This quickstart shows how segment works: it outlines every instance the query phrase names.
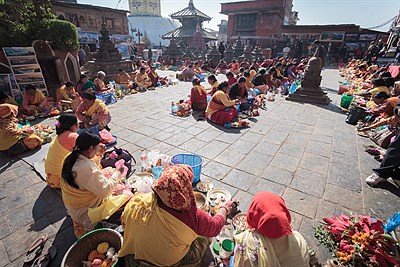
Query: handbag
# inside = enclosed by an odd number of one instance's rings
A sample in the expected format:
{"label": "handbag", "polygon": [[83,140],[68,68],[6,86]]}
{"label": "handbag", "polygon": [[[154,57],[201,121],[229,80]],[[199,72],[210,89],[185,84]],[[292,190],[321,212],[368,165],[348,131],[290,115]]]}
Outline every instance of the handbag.
{"label": "handbag", "polygon": [[88,132],[95,135],[100,137],[98,126],[99,125],[94,125],[93,127],[87,128],[80,128],[77,133],[80,134],[83,132]]}
{"label": "handbag", "polygon": [[389,127],[385,127],[387,128],[378,131],[370,135],[370,139],[375,143],[385,149],[389,146],[392,138],[397,135],[398,130],[397,128]]}
{"label": "handbag", "polygon": [[346,119],[346,123],[353,125],[356,125],[359,120],[365,119],[366,113],[365,109],[361,107],[354,107],[352,108],[351,108]]}
{"label": "handbag", "polygon": [[[136,161],[134,157],[126,150],[121,148],[114,148],[114,150],[113,151],[109,151],[104,154],[103,158],[100,163],[103,168],[111,167],[115,168],[115,163],[120,160],[122,159],[126,162],[124,164],[128,169],[127,176],[125,177],[130,177],[130,175],[135,171],[134,169],[132,173],[132,165],[136,165]],[[111,153],[113,153],[114,151],[117,155],[118,156],[115,158],[111,158],[109,157]]]}

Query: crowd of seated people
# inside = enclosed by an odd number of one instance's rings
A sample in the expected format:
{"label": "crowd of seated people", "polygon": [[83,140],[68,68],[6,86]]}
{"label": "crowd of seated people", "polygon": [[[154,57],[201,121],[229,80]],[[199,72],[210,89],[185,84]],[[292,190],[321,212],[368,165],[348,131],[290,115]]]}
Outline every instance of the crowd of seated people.
{"label": "crowd of seated people", "polygon": [[[276,93],[281,85],[296,82],[303,71],[296,68],[305,62],[291,59],[280,58],[272,60],[268,59],[264,61],[255,60],[250,64],[246,59],[239,64],[236,60],[232,60],[230,66],[223,60],[216,66],[215,73],[220,73],[224,72],[227,81],[222,85],[217,80],[216,75],[210,74],[207,78],[207,82],[210,87],[205,89],[207,94],[203,96],[203,91],[198,78],[193,70],[193,66],[191,63],[186,70],[190,70],[190,75],[185,77],[185,81],[192,77],[193,86],[191,92],[191,103],[193,107],[196,106],[196,111],[206,111],[206,118],[212,122],[221,125],[228,126],[232,123],[238,120],[238,112],[246,111],[252,108],[258,95],[262,96],[272,92]],[[209,103],[206,107],[204,104],[205,100]]]}
{"label": "crowd of seated people", "polygon": [[[365,179],[367,183],[374,186],[389,179],[400,186],[400,169],[399,165],[400,159],[400,102],[399,98],[400,92],[400,82],[398,73],[387,66],[379,67],[370,61],[364,61],[360,59],[354,59],[341,69],[342,75],[347,81],[347,85],[342,87],[343,93],[343,97],[352,97],[353,101],[350,107],[350,114],[355,107],[364,109],[364,116],[360,116],[357,128],[361,136],[369,137],[378,145],[387,148],[386,153],[382,151],[379,147],[367,148],[366,151],[374,155],[381,163],[380,168],[374,169],[372,174]],[[391,131],[386,140],[376,141],[376,137],[382,131]]]}

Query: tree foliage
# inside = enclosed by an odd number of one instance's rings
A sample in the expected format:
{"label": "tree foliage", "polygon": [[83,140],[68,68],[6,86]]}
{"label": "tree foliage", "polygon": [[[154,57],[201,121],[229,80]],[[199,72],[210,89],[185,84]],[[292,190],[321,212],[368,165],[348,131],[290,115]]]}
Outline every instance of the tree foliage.
{"label": "tree foliage", "polygon": [[56,20],[54,15],[51,10],[54,0],[0,0],[0,31],[0,47],[9,46],[30,46],[34,40],[47,40],[54,49],[67,50],[71,50],[75,49],[79,46],[76,26],[70,23],[65,21]]}

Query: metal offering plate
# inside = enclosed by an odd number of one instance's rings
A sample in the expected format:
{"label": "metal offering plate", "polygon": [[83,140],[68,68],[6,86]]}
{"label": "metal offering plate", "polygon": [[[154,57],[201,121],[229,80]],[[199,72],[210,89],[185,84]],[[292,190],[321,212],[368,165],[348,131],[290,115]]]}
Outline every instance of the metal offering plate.
{"label": "metal offering plate", "polygon": [[135,185],[138,180],[143,180],[147,183],[151,185],[155,182],[155,176],[151,173],[144,172],[140,173],[137,173],[132,175],[126,180],[126,184],[132,188],[136,188],[136,185]]}
{"label": "metal offering plate", "polygon": [[227,190],[221,189],[211,189],[207,194],[207,200],[209,203],[214,202],[215,202],[217,199],[219,203],[222,204],[230,200],[231,200],[231,195]]}
{"label": "metal offering plate", "polygon": [[198,191],[203,192],[201,193],[206,193],[213,189],[213,187],[214,187],[212,183],[207,181],[202,181],[198,183],[197,183],[196,187]]}
{"label": "metal offering plate", "polygon": [[246,214],[244,213],[240,213],[233,217],[232,222],[232,223],[235,228],[236,229],[240,231],[244,231],[249,228],[247,221]]}

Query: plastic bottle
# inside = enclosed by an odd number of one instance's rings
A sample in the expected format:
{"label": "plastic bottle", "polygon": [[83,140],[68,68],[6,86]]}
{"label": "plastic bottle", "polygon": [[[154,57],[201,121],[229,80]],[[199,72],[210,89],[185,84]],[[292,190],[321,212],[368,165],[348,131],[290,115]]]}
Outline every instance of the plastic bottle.
{"label": "plastic bottle", "polygon": [[172,114],[176,114],[176,113],[179,109],[179,108],[173,101],[171,104],[171,112]]}
{"label": "plastic bottle", "polygon": [[142,169],[143,172],[146,169],[147,165],[147,155],[146,151],[142,148],[141,149],[141,153],[140,157]]}
{"label": "plastic bottle", "polygon": [[292,94],[296,91],[297,87],[296,83],[294,82],[293,82],[289,90],[289,93]]}

